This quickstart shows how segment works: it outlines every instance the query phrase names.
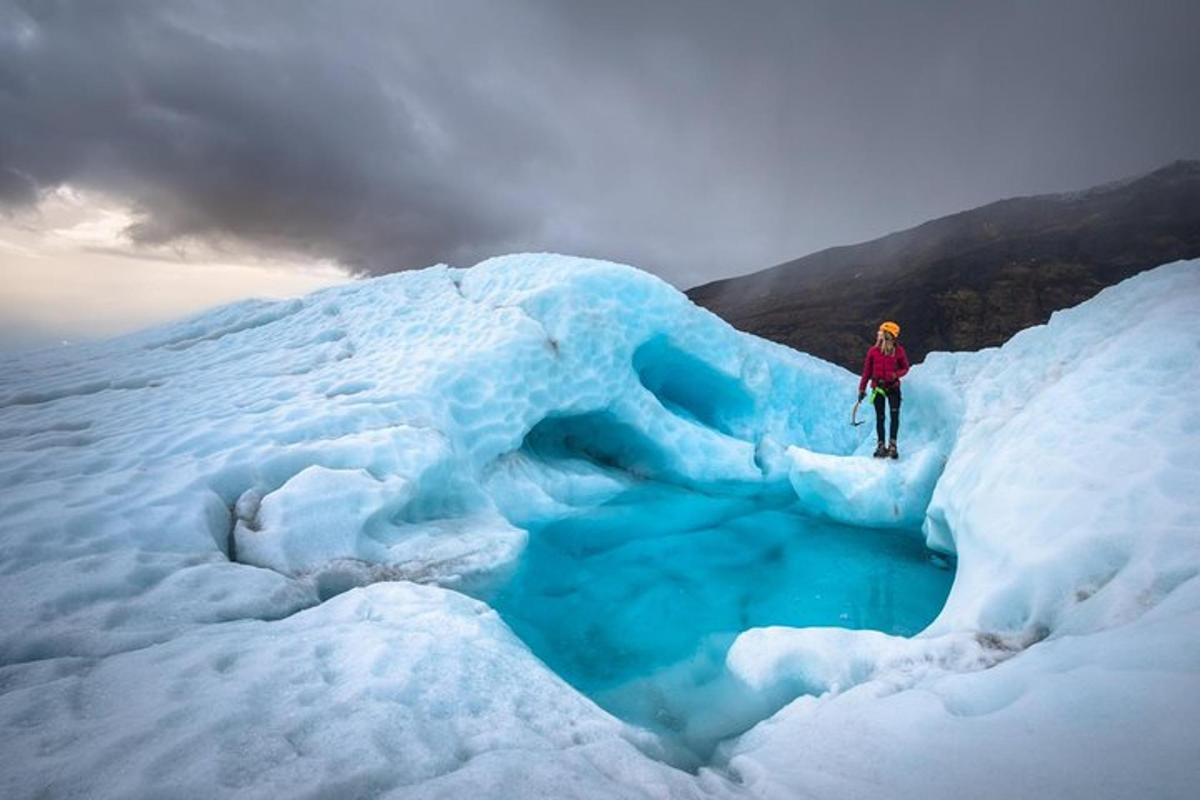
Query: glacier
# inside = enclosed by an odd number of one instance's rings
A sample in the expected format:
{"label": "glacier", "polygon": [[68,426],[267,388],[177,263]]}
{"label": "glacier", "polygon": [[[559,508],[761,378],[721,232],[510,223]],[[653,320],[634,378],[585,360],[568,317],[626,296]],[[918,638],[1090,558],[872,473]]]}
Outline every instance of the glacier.
{"label": "glacier", "polygon": [[[621,265],[543,253],[495,258],[465,270],[441,266],[333,287],[294,301],[248,301],[113,341],[0,358],[0,715],[4,797],[66,796],[709,797],[1191,796],[1200,773],[1200,748],[1191,734],[1200,718],[1200,466],[1193,405],[1200,392],[1196,352],[1187,335],[1200,295],[1198,262],[1179,262],[1134,277],[989,351],[931,355],[908,376],[900,462],[872,461],[870,436],[848,424],[856,377],[835,366],[734,330],[652,275]],[[647,484],[705,496],[786,499],[831,525],[866,526],[901,538],[919,527],[928,546],[956,561],[953,584],[936,619],[912,637],[843,627],[751,626],[706,656],[705,727],[718,742],[706,761],[683,770],[660,736],[613,716],[547,666],[489,604],[517,573],[532,530],[603,506]],[[661,675],[660,691],[685,677]]]}

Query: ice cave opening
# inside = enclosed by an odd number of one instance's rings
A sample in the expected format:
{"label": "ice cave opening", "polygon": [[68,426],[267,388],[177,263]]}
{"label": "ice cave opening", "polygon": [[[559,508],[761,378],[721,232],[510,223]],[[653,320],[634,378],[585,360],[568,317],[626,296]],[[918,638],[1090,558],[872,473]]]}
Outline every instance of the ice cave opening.
{"label": "ice cave opening", "polygon": [[529,543],[513,575],[486,599],[508,624],[549,667],[612,714],[657,735],[658,757],[690,770],[710,762],[719,742],[743,732],[778,709],[779,702],[753,697],[725,670],[725,655],[738,632],[762,626],[833,626],[911,636],[925,628],[942,609],[954,577],[954,559],[927,549],[918,530],[876,529],[843,525],[806,516],[790,492],[718,493],[641,480],[600,506],[529,525]]}

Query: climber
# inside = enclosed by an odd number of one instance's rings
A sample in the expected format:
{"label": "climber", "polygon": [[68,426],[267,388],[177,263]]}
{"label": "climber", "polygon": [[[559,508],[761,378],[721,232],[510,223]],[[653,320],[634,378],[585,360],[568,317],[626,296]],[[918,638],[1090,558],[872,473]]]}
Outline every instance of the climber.
{"label": "climber", "polygon": [[[866,395],[866,387],[869,380],[872,388],[871,398],[876,414],[877,447],[873,457],[898,459],[897,440],[901,399],[900,379],[908,372],[910,366],[903,348],[897,340],[900,332],[899,324],[887,320],[879,326],[875,343],[867,352],[859,385],[858,400],[862,401]],[[884,413],[885,400],[890,409],[890,435],[886,447],[884,436]]]}

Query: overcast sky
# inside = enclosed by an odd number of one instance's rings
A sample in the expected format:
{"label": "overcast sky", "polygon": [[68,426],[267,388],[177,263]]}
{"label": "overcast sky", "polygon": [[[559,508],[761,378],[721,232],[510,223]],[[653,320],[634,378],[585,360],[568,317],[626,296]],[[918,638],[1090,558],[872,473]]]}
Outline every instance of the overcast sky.
{"label": "overcast sky", "polygon": [[493,254],[550,249],[634,263],[682,287],[762,268],[832,245],[859,241],[1005,196],[1074,189],[1150,170],[1177,158],[1200,158],[1200,4],[1191,0],[987,2],[585,2],[526,0],[351,2],[0,2],[0,331],[28,326],[87,335],[96,311],[81,300],[74,330],[36,316],[29,297],[49,296],[86,273],[116,320],[152,320],[179,312],[172,304],[118,301],[163,275],[221,264],[235,272],[208,271],[211,301],[249,294],[297,292],[352,272],[377,273],[444,262],[466,266]]}

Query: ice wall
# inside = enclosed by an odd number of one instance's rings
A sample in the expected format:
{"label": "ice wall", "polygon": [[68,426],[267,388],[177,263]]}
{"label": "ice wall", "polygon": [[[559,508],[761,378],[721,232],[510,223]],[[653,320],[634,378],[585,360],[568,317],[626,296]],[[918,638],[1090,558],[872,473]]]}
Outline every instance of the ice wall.
{"label": "ice wall", "polygon": [[933,495],[925,530],[934,545],[954,548],[962,558],[958,584],[934,631],[971,627],[991,631],[1020,631],[1029,636],[1081,634],[1130,622],[1200,571],[1200,527],[1195,487],[1200,486],[1200,461],[1195,457],[1200,440],[1195,403],[1200,396],[1200,357],[1188,341],[1200,294],[1200,273],[1195,262],[1184,262],[1137,276],[1080,307],[1056,313],[1046,325],[1020,332],[1002,348],[975,354],[935,355],[922,367],[921,379],[949,386],[964,402],[961,425],[946,469]]}

